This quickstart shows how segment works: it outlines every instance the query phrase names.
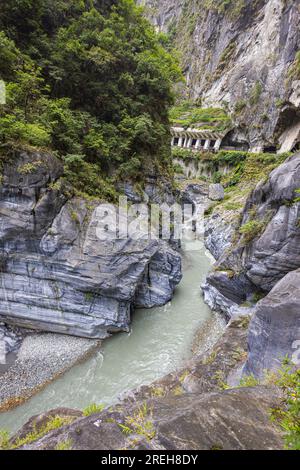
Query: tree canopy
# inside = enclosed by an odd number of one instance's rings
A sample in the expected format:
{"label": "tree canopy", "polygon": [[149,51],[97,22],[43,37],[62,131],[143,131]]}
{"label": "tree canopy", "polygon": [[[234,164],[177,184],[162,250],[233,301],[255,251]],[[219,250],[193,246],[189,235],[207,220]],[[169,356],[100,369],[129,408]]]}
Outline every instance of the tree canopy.
{"label": "tree canopy", "polygon": [[180,78],[178,64],[164,47],[164,39],[157,35],[133,0],[7,0],[0,5],[0,78],[6,82],[7,94],[7,104],[0,107],[0,142],[6,144],[11,142],[53,148],[75,172],[88,165],[106,175],[137,176],[146,166],[165,166],[170,159],[168,109],[172,102],[172,84]]}

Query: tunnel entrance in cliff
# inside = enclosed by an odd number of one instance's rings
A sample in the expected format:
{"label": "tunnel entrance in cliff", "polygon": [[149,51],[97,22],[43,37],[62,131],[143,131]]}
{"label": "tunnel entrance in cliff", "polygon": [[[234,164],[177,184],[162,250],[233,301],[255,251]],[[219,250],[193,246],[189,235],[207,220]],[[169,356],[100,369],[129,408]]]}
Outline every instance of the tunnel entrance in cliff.
{"label": "tunnel entrance in cliff", "polygon": [[275,130],[275,134],[279,142],[280,152],[295,152],[300,150],[300,109],[296,108],[292,106],[287,106],[281,111]]}
{"label": "tunnel entrance in cliff", "polygon": [[221,149],[224,150],[228,150],[245,151],[249,151],[250,147],[249,143],[248,143],[246,138],[241,135],[235,130],[231,130],[231,131],[227,133],[222,141]]}

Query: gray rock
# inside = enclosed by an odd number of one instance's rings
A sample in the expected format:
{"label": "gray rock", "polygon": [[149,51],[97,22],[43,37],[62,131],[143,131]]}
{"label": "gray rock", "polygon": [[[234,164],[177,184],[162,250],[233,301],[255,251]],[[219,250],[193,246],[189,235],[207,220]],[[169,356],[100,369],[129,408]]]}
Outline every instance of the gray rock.
{"label": "gray rock", "polygon": [[18,350],[22,340],[23,336],[21,332],[17,329],[14,329],[4,324],[0,324],[0,350],[3,354],[5,358],[7,353],[15,352]]}
{"label": "gray rock", "polygon": [[42,432],[50,421],[54,418],[58,417],[63,419],[66,423],[68,422],[69,424],[73,421],[83,416],[83,414],[81,411],[67,408],[60,407],[41,414],[40,415],[36,415],[29,419],[22,427],[19,432],[14,435],[13,439],[10,440],[10,444],[13,445],[17,443],[18,441],[23,439],[30,434]]}
{"label": "gray rock", "polygon": [[210,251],[216,260],[220,259],[224,255],[226,251],[231,245],[236,227],[237,224],[230,220],[225,220],[221,215],[217,213],[213,213],[212,216],[205,219],[205,244],[206,248]]}
{"label": "gray rock", "polygon": [[[267,293],[288,273],[300,267],[300,228],[299,224],[300,210],[300,204],[297,199],[297,191],[300,186],[300,154],[291,157],[271,173],[267,181],[259,183],[247,201],[242,218],[241,225],[253,220],[253,209],[256,213],[254,220],[261,224],[261,232],[245,243],[243,236],[231,238],[233,225],[222,233],[221,217],[213,215],[206,224],[206,245],[219,257],[215,270],[208,276],[205,288],[207,299],[212,303],[214,297],[218,299],[215,303],[223,306],[223,310],[230,314],[231,302],[235,302],[237,306],[244,302],[252,299],[254,294]],[[234,228],[237,236],[239,226]],[[216,227],[220,221],[220,228]],[[231,246],[227,246],[231,240]]]}
{"label": "gray rock", "polygon": [[288,356],[296,366],[300,367],[300,269],[286,275],[273,289],[265,298],[258,303],[256,310],[250,325],[249,336],[248,340],[249,346],[249,354],[244,373],[247,374],[253,374],[258,377],[262,377],[267,370],[275,370],[281,367],[283,358]]}
{"label": "gray rock", "polygon": [[[23,327],[93,338],[105,338],[112,332],[129,329],[131,312],[136,302],[139,307],[162,305],[171,299],[175,287],[181,278],[181,258],[165,241],[141,239],[109,240],[102,241],[97,235],[98,224],[102,220],[97,211],[97,203],[91,203],[79,198],[67,200],[60,182],[62,168],[58,160],[50,154],[22,152],[13,162],[5,165],[3,183],[0,189],[0,245],[1,253],[0,320]],[[157,180],[151,177],[146,187],[150,197],[159,200],[163,195],[156,189]]]}
{"label": "gray rock", "polygon": [[223,200],[225,196],[224,187],[220,184],[211,184],[209,187],[209,199],[213,200],[214,201],[221,201]]}
{"label": "gray rock", "polygon": [[141,404],[128,405],[124,403],[120,406],[86,418],[78,419],[72,424],[53,431],[36,442],[24,446],[23,450],[55,449],[60,442],[71,442],[73,450],[111,450],[123,448],[138,450],[144,449],[151,450],[211,450],[222,449],[226,450],[283,449],[283,443],[282,436],[277,426],[270,421],[269,410],[278,405],[280,398],[277,390],[273,388],[258,387],[224,391],[200,395],[187,394],[149,400],[147,406],[148,414],[143,417],[148,424],[148,436],[137,435],[132,424],[132,435],[127,436],[122,432],[120,424],[130,426],[125,417],[134,417],[140,408]]}
{"label": "gray rock", "polygon": [[256,207],[258,220],[268,220],[269,214],[273,215],[259,238],[254,240],[245,250],[243,265],[247,272],[247,276],[252,283],[266,291],[270,291],[278,281],[288,273],[300,267],[300,228],[299,224],[300,210],[300,203],[296,201],[296,191],[300,186],[300,154],[292,157],[273,171],[265,184],[259,184],[247,203],[243,223],[248,222],[248,212],[251,208]]}
{"label": "gray rock", "polygon": [[[214,311],[224,314],[227,320],[235,318],[241,315],[252,315],[254,312],[254,306],[240,306],[239,303],[233,301],[224,295],[209,282],[205,282],[201,287],[205,303]],[[232,293],[230,291],[230,296]]]}

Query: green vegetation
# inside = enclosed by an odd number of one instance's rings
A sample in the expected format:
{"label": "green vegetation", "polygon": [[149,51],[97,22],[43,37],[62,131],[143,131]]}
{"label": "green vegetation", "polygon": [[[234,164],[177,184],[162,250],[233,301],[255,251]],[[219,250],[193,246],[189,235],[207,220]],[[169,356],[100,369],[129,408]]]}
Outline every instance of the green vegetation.
{"label": "green vegetation", "polygon": [[295,59],[289,70],[288,75],[289,79],[292,80],[296,80],[300,78],[300,51],[297,51]]}
{"label": "green vegetation", "polygon": [[286,160],[290,155],[290,153],[279,154],[263,153],[237,152],[221,153],[221,159],[219,154],[216,155],[216,159],[220,162],[225,163],[226,159],[230,165],[233,165],[233,170],[222,178],[222,183],[227,187],[233,187],[242,182],[244,184],[248,182],[256,184],[260,180],[266,178],[270,173],[274,169]]}
{"label": "green vegetation", "polygon": [[181,164],[173,164],[173,170],[175,174],[182,174],[184,173],[183,168],[179,165]]}
{"label": "green vegetation", "polygon": [[[285,161],[291,154],[289,153],[280,154],[262,153],[253,153],[242,151],[228,151],[222,150],[217,153],[213,153],[202,151],[194,151],[182,148],[174,147],[172,151],[173,158],[178,159],[187,160],[194,159],[207,164],[207,168],[211,170],[212,174],[221,173],[221,183],[228,189],[238,186],[242,182],[244,183],[251,182],[255,183],[268,176],[271,171]],[[225,174],[222,173],[222,166],[228,167],[232,170]]]}
{"label": "green vegetation", "polygon": [[41,161],[36,161],[36,162],[24,164],[24,165],[18,168],[18,172],[21,174],[30,174],[35,172],[39,167],[43,166],[43,162]]}
{"label": "green vegetation", "polygon": [[216,80],[222,76],[223,71],[229,63],[235,54],[237,45],[235,41],[233,39],[224,50],[220,58],[218,66],[212,77],[212,80]]}
{"label": "green vegetation", "polygon": [[15,442],[11,443],[10,442],[9,434],[5,431],[0,431],[0,450],[8,450],[17,449],[23,446],[31,443],[41,438],[47,434],[51,431],[58,429],[73,422],[75,418],[55,416],[48,420],[46,424],[39,429],[36,429],[36,426],[34,426],[34,430],[22,438],[18,438]]}
{"label": "green vegetation", "polygon": [[244,236],[243,237],[243,241],[247,244],[249,243],[259,235],[261,234],[265,226],[265,225],[263,221],[253,220],[251,220],[246,223],[239,229],[239,233]]}
{"label": "green vegetation", "polygon": [[196,127],[200,129],[216,130],[223,131],[231,127],[231,120],[223,109],[217,108],[200,108],[196,103],[189,101],[184,101],[171,108],[170,113],[170,120],[173,125],[187,128],[190,127]]}
{"label": "green vegetation", "polygon": [[235,105],[235,111],[238,115],[239,114],[247,107],[247,103],[246,101],[241,99],[242,100],[238,100]]}
{"label": "green vegetation", "polygon": [[238,388],[249,387],[254,387],[260,384],[259,380],[254,377],[255,376],[251,374],[251,375],[244,376],[240,381]]}
{"label": "green vegetation", "polygon": [[285,444],[287,449],[294,450],[300,450],[300,369],[297,370],[289,363],[284,365],[281,371],[279,371],[279,377],[275,383],[280,386],[284,394],[284,400],[283,405],[279,408],[272,410],[272,418],[279,423],[285,434]]}
{"label": "green vegetation", "polygon": [[258,104],[260,98],[263,91],[263,89],[262,85],[258,80],[253,87],[251,92],[250,99],[250,104],[253,106],[257,104]]}
{"label": "green vegetation", "polygon": [[133,416],[126,417],[125,424],[118,424],[124,434],[129,435],[136,434],[145,438],[149,441],[155,437],[156,432],[153,424],[152,417],[152,411],[148,407],[146,403],[145,403],[134,412]]}
{"label": "green vegetation", "polygon": [[8,450],[10,446],[9,439],[10,441],[10,437],[8,432],[4,430],[0,430],[0,450]]}
{"label": "green vegetation", "polygon": [[55,450],[61,451],[65,451],[72,450],[73,441],[70,439],[63,441],[56,445]]}
{"label": "green vegetation", "polygon": [[298,189],[294,192],[296,193],[296,197],[294,198],[293,203],[299,203],[300,201],[300,189]]}
{"label": "green vegetation", "polygon": [[52,149],[65,163],[66,176],[79,192],[85,192],[91,195],[113,198],[112,189],[113,181],[107,180],[107,176],[140,178],[145,168],[159,168],[166,173],[171,167],[170,161],[168,109],[173,100],[171,86],[181,77],[178,65],[165,48],[165,37],[157,35],[133,0],[122,0],[109,2],[105,0],[8,0],[0,3],[0,78],[6,82],[7,104],[0,107],[0,145],[20,147],[29,146]]}
{"label": "green vegetation", "polygon": [[243,377],[240,382],[239,387],[253,387],[259,385],[275,385],[281,388],[284,396],[282,403],[275,409],[271,409],[271,419],[280,425],[284,433],[285,443],[286,450],[300,450],[300,369],[298,369],[292,364],[290,359],[287,357],[283,359],[281,369],[277,371],[270,371],[266,370],[263,379],[261,380],[256,379],[253,375]]}
{"label": "green vegetation", "polygon": [[177,159],[186,160],[193,159],[200,160],[204,157],[203,156],[200,152],[195,152],[191,150],[178,147],[173,147],[172,150],[172,155],[173,159]]}
{"label": "green vegetation", "polygon": [[230,388],[228,384],[226,383],[225,378],[225,371],[221,370],[217,370],[213,376],[213,379],[217,382],[217,386],[218,386],[220,390],[226,390]]}
{"label": "green vegetation", "polygon": [[164,397],[166,395],[166,391],[163,387],[153,386],[151,389],[151,398],[157,398]]}
{"label": "green vegetation", "polygon": [[91,404],[83,410],[83,415],[86,416],[90,416],[90,415],[102,412],[104,410],[105,406],[101,404],[99,405],[98,405],[94,403],[92,404]]}
{"label": "green vegetation", "polygon": [[223,14],[227,15],[231,18],[234,19],[238,18],[241,14],[246,5],[246,1],[244,0],[204,0],[203,5],[206,9],[213,10],[219,13],[219,14]]}
{"label": "green vegetation", "polygon": [[224,209],[228,211],[237,211],[242,209],[243,208],[243,204],[240,202],[229,201],[223,205]]}

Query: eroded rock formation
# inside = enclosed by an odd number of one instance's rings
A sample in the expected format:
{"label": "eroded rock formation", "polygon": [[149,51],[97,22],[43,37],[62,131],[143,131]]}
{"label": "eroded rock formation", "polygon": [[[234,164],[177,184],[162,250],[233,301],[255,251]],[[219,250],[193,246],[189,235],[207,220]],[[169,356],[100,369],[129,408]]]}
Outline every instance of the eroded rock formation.
{"label": "eroded rock formation", "polygon": [[[267,181],[261,181],[248,199],[242,217],[238,224],[229,225],[225,231],[221,230],[224,226],[217,215],[209,220],[207,226],[207,240],[208,246],[217,257],[218,261],[213,272],[208,277],[204,290],[206,298],[213,308],[222,310],[230,315],[236,306],[244,303],[253,295],[266,295],[286,274],[300,267],[300,229],[299,225],[300,209],[300,203],[297,196],[300,185],[300,158],[299,154],[290,158],[271,173]],[[241,227],[247,227],[243,235],[240,231]]]}
{"label": "eroded rock formation", "polygon": [[258,303],[252,320],[250,326],[248,342],[249,344],[249,356],[244,371],[245,374],[252,374],[262,378],[266,371],[275,370],[281,368],[284,358],[289,357],[292,363],[297,366],[300,366],[300,269],[286,275],[273,289],[265,298]]}
{"label": "eroded rock formation", "polygon": [[[130,239],[101,241],[96,234],[98,220],[96,211],[97,203],[71,196],[61,177],[62,168],[60,163],[52,154],[20,152],[12,160],[5,163],[0,191],[0,214],[1,218],[0,235],[1,259],[0,320],[24,327],[94,338],[104,338],[111,332],[128,329],[133,306],[149,307],[166,304],[172,297],[173,291],[181,278],[181,257],[165,241],[134,240]],[[148,184],[150,199],[155,193],[155,184]]]}

